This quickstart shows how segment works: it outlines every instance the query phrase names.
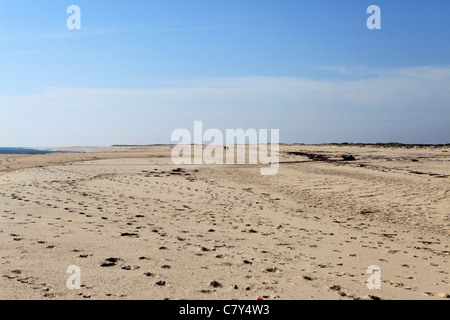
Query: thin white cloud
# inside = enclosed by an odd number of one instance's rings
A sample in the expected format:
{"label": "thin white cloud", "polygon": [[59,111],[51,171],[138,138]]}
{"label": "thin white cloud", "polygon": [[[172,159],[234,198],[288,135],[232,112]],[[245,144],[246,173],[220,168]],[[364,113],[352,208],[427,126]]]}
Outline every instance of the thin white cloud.
{"label": "thin white cloud", "polygon": [[[124,89],[52,88],[40,94],[0,96],[0,111],[6,122],[0,129],[0,145],[18,145],[30,137],[40,145],[50,145],[134,143],[168,143],[172,131],[181,127],[190,128],[194,120],[204,120],[205,126],[220,128],[280,128],[281,140],[287,142],[296,142],[364,141],[368,142],[389,141],[428,143],[450,143],[450,66],[439,67],[417,67],[377,71],[376,76],[353,80],[318,80],[290,77],[259,77],[198,79],[178,84],[174,87],[154,88],[138,90]],[[17,143],[7,143],[16,139]]]}
{"label": "thin white cloud", "polygon": [[340,74],[340,75],[345,76],[364,76],[375,75],[379,74],[382,69],[374,68],[370,68],[366,66],[361,65],[359,66],[345,66],[339,65],[337,66],[319,66],[311,67],[310,69],[318,70],[323,71]]}
{"label": "thin white cloud", "polygon": [[38,29],[28,30],[16,30],[5,32],[7,31],[0,32],[0,41],[7,42],[11,41],[15,42],[41,40],[56,40],[74,38],[104,35],[122,33],[126,32],[130,30],[129,28],[101,27],[101,28],[96,27],[92,27],[88,28],[83,27],[79,30],[70,30],[66,28],[61,28],[61,30],[56,32],[53,30]]}

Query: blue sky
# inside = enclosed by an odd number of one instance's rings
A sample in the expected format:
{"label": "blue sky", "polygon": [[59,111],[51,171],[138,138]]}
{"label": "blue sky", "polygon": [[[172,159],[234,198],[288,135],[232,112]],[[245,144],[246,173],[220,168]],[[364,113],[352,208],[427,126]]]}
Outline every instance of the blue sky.
{"label": "blue sky", "polygon": [[[170,143],[171,132],[179,128],[193,129],[194,120],[202,120],[204,128],[280,129],[280,140],[287,143],[365,142],[450,143],[450,1],[322,0],[226,0],[108,1],[0,0],[0,111],[2,122],[0,129],[0,146],[59,146]],[[73,3],[81,8],[81,30],[68,30],[66,8]],[[381,30],[368,30],[366,8],[373,3],[381,8]]]}

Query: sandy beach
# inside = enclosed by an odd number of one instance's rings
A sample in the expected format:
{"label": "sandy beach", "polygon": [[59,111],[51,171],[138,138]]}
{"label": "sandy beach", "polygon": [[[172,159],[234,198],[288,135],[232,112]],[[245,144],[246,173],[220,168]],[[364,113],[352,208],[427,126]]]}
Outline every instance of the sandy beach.
{"label": "sandy beach", "polygon": [[[97,153],[60,153],[41,155],[0,155],[0,299],[146,299],[156,300],[169,299],[282,299],[450,299],[450,222],[450,147],[399,147],[343,145],[281,145],[280,150],[280,167],[277,175],[261,176],[259,165],[174,165],[170,157],[172,146],[87,148]],[[67,268],[73,265],[81,269],[81,289],[67,288]],[[379,266],[381,273],[380,289],[369,289],[366,283],[371,274],[367,273],[368,266]],[[355,161],[343,161],[342,155],[354,155]]]}

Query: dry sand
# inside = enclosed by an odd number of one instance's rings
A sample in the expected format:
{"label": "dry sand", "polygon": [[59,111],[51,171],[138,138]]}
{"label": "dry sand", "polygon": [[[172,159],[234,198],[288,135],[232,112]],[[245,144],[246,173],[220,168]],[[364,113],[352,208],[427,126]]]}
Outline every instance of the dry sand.
{"label": "dry sand", "polygon": [[[100,148],[98,153],[30,155],[0,155],[0,299],[258,299],[448,299],[450,295],[449,263],[450,163],[450,148],[391,148],[351,146],[316,146],[292,145],[280,147],[280,172],[273,176],[261,176],[258,165],[172,165],[169,146]],[[66,271],[71,264],[81,268],[81,290],[69,290],[65,284],[69,276]],[[380,266],[382,287],[378,290],[368,290],[366,281],[370,275],[365,272],[370,265]],[[305,156],[286,153],[289,151],[325,155],[332,161],[314,161]],[[340,161],[342,154],[355,154],[357,161]]]}

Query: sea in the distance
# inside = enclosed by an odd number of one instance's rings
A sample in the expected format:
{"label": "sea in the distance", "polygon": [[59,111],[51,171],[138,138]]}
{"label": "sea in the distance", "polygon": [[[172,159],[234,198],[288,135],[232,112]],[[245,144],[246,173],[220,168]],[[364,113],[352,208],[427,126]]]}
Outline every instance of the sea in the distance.
{"label": "sea in the distance", "polygon": [[0,147],[0,154],[39,154],[60,153],[67,153],[67,152],[71,153],[75,153],[86,152],[84,151],[74,151],[66,150],[62,151],[48,150],[39,149],[27,148],[13,148],[7,147],[9,148]]}

